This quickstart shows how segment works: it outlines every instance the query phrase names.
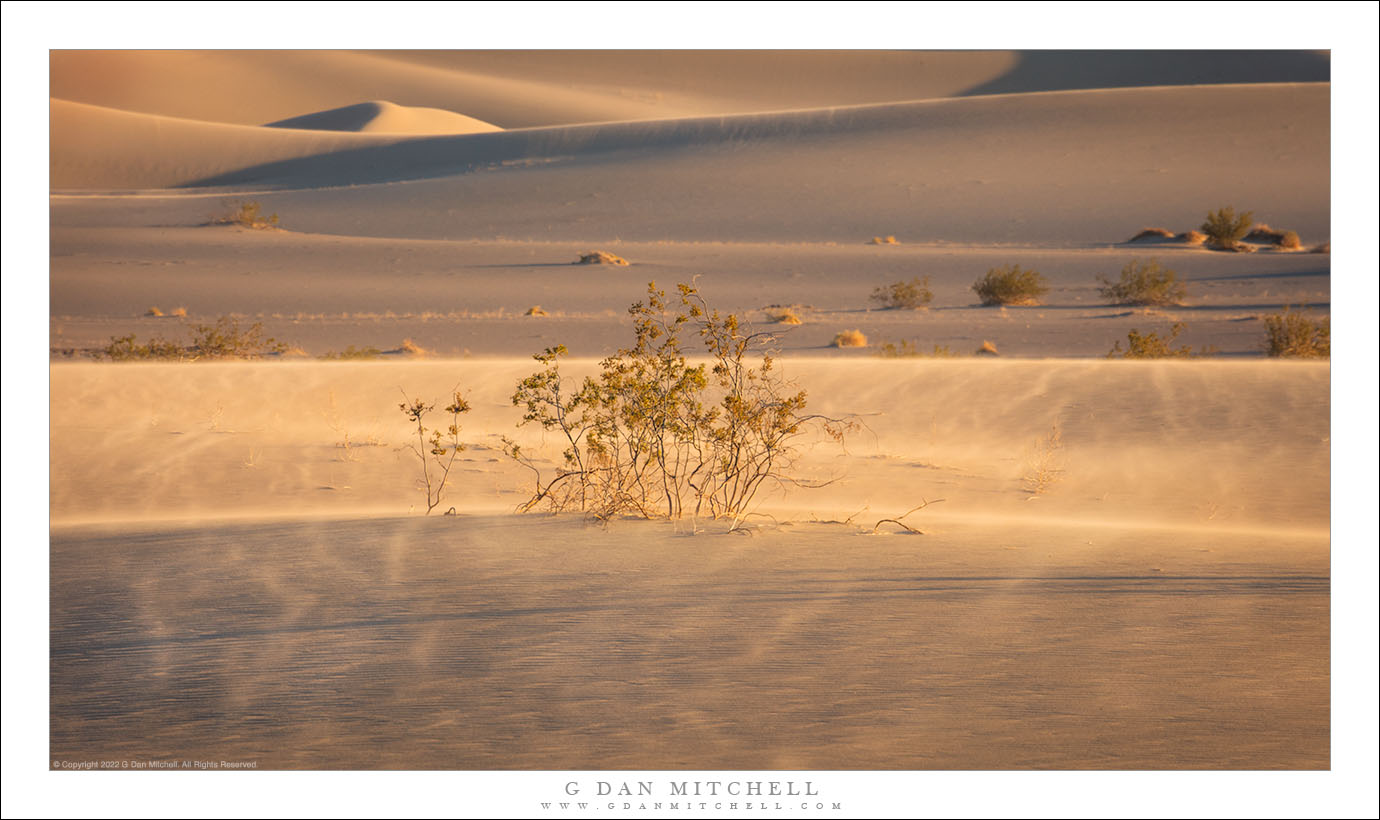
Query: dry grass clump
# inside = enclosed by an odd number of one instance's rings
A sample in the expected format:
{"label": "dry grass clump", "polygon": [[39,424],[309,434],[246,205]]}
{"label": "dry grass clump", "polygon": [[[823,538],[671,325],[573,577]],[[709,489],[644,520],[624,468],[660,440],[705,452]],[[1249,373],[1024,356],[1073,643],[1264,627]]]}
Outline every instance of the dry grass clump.
{"label": "dry grass clump", "polygon": [[1233,207],[1229,206],[1209,213],[1200,229],[1206,236],[1210,245],[1225,250],[1240,250],[1240,240],[1247,235],[1251,227],[1253,212],[1247,212],[1237,215]]}
{"label": "dry grass clump", "polygon": [[1119,341],[1115,342],[1113,348],[1106,356],[1110,359],[1143,359],[1188,358],[1198,355],[1206,355],[1211,351],[1205,350],[1200,354],[1195,354],[1190,346],[1173,347],[1173,343],[1186,328],[1185,323],[1177,322],[1172,325],[1169,337],[1160,337],[1155,331],[1142,335],[1136,328],[1128,332],[1128,347],[1123,350]]}
{"label": "dry grass clump", "polygon": [[229,224],[254,229],[273,229],[278,227],[279,218],[276,213],[267,216],[263,214],[261,205],[258,201],[247,200],[230,205],[233,210],[229,213],[212,219],[213,224]]}
{"label": "dry grass clump", "polygon": [[984,340],[979,348],[975,351],[975,355],[992,356],[998,356],[1000,355],[997,348],[993,342],[986,340]]}
{"label": "dry grass clump", "polygon": [[1330,254],[1330,243],[1321,243],[1309,249],[1308,253],[1321,254]]}
{"label": "dry grass clump", "polygon": [[878,236],[874,236],[870,241],[871,244],[876,245],[897,245],[899,242],[894,235],[889,235],[884,237]]}
{"label": "dry grass clump", "polygon": [[774,323],[789,325],[798,325],[802,324],[802,319],[790,308],[782,308],[778,309],[768,309],[766,313],[768,320]]}
{"label": "dry grass clump", "polygon": [[1101,274],[1096,278],[1104,284],[1098,289],[1103,298],[1115,305],[1152,305],[1159,306],[1179,304],[1186,295],[1186,286],[1172,269],[1161,268],[1157,260],[1153,258],[1147,261],[1133,260],[1122,269],[1120,281],[1114,283]]}
{"label": "dry grass clump", "polygon": [[141,344],[134,335],[112,337],[109,344],[95,352],[95,358],[116,361],[145,360],[173,360],[186,361],[236,358],[243,359],[256,359],[271,355],[281,355],[288,350],[287,345],[263,335],[262,323],[256,323],[246,328],[241,327],[238,318],[221,316],[214,325],[197,325],[192,328],[192,338],[189,345],[157,337]]}
{"label": "dry grass clump", "polygon": [[630,263],[625,259],[614,254],[602,251],[595,250],[582,254],[577,261],[571,264],[604,264],[620,266],[628,266]]}
{"label": "dry grass clump", "polygon": [[870,298],[881,305],[884,309],[924,309],[933,301],[933,294],[929,287],[929,277],[915,277],[907,282],[900,281],[875,288]]}
{"label": "dry grass clump", "polygon": [[918,345],[908,340],[904,340],[898,343],[886,342],[881,344],[876,355],[883,358],[953,358],[960,355],[948,347],[935,344],[932,351],[928,353],[919,349]]}
{"label": "dry grass clump", "polygon": [[174,317],[187,317],[187,311],[185,307],[178,307],[171,310],[168,315]]}
{"label": "dry grass clump", "polygon": [[1203,244],[1207,238],[1205,234],[1199,231],[1191,230],[1176,235],[1175,239],[1179,242],[1189,245],[1198,246]]}
{"label": "dry grass clump", "polygon": [[1163,228],[1145,228],[1129,239],[1127,243],[1173,239],[1176,236],[1173,232]]}
{"label": "dry grass clump", "polygon": [[107,359],[112,361],[166,360],[179,361],[189,359],[189,352],[186,347],[176,342],[157,337],[141,344],[134,334],[122,337],[111,337],[109,344],[93,353],[96,359]]}
{"label": "dry grass clump", "polygon": [[1269,357],[1314,358],[1330,358],[1330,319],[1325,317],[1319,320],[1314,320],[1303,314],[1295,312],[1286,306],[1284,312],[1263,317],[1266,331],[1265,350]]}
{"label": "dry grass clump", "polygon": [[524,314],[525,316],[544,317],[549,316],[548,312],[538,305],[534,305],[527,310]]}
{"label": "dry grass clump", "polygon": [[842,331],[836,335],[831,343],[831,347],[842,348],[859,348],[868,346],[868,341],[865,335],[859,329]]}
{"label": "dry grass clump", "polygon": [[989,270],[983,278],[974,283],[972,289],[986,306],[1001,305],[1040,305],[1040,299],[1049,289],[1046,278],[1035,270],[1022,270],[1019,265],[1009,265]]}
{"label": "dry grass clump", "polygon": [[152,306],[145,312],[144,316],[149,317],[162,317],[165,315],[163,311],[156,306]]}

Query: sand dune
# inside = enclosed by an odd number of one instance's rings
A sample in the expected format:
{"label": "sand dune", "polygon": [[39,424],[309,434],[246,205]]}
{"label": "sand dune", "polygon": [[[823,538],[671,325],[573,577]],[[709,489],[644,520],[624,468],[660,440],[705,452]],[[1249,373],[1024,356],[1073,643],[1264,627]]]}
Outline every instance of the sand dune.
{"label": "sand dune", "polygon": [[432,108],[398,106],[388,101],[373,101],[267,123],[268,127],[296,129],[396,134],[454,134],[477,133],[501,130],[496,126],[453,112]]}
{"label": "sand dune", "polygon": [[1191,52],[1003,51],[466,51],[302,52],[280,51],[56,51],[51,53],[51,96],[128,111],[235,124],[257,124],[378,98],[454,111],[508,128],[877,103],[987,93],[1016,93],[1084,88],[1260,82],[1317,82],[1329,79],[1329,59],[1325,53],[1248,51]]}
{"label": "sand dune", "polygon": [[[1328,232],[1327,160],[1327,85],[1264,85],[1112,90],[977,98],[760,115],[570,127],[408,139],[341,134],[304,136],[267,128],[256,134],[231,126],[190,126],[178,137],[166,121],[55,104],[54,188],[187,185],[313,187],[432,178],[422,183],[316,194],[309,191],[265,199],[298,230],[356,235],[439,238],[525,237],[530,238],[850,241],[880,232],[902,234],[903,239],[1048,244],[1120,241],[1143,224],[1197,223],[1206,209],[1231,202],[1316,241]],[[688,189],[689,199],[667,198],[665,191]],[[158,219],[178,221],[174,202]],[[95,138],[97,123],[116,139]]]}

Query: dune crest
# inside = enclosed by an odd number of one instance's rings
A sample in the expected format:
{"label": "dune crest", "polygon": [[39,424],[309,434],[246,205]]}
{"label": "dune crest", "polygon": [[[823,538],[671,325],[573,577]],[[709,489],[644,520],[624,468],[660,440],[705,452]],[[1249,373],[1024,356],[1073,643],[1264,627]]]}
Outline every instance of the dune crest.
{"label": "dune crest", "polygon": [[503,130],[497,126],[472,117],[439,108],[404,106],[387,101],[371,101],[313,113],[269,123],[264,127],[306,130],[316,130],[392,134],[431,135],[481,133]]}

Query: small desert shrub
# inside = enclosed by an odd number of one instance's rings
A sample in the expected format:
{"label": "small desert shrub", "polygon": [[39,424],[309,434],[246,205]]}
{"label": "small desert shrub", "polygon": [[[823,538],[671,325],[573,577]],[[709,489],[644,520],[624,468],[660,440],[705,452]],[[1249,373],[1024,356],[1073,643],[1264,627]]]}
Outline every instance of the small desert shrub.
{"label": "small desert shrub", "polygon": [[263,215],[261,204],[257,201],[245,200],[234,204],[230,213],[213,220],[218,224],[231,224],[254,229],[264,229],[277,227],[280,219],[276,213],[268,216]]}
{"label": "small desert shrub", "polygon": [[983,305],[1035,305],[1049,289],[1046,278],[1034,270],[1022,270],[1019,265],[1009,265],[989,270],[983,278],[974,283],[972,289],[979,297]]}
{"label": "small desert shrub", "polygon": [[157,360],[181,360],[187,358],[189,353],[183,345],[157,337],[141,344],[137,342],[136,336],[132,334],[124,337],[112,337],[109,344],[95,353],[95,357],[118,361]]}
{"label": "small desert shrub", "polygon": [[859,330],[848,330],[840,332],[836,335],[830,345],[837,348],[860,347],[866,347],[868,343],[866,336]]}
{"label": "small desert shrub", "polygon": [[887,309],[919,309],[927,307],[933,301],[933,294],[929,287],[929,277],[916,277],[907,282],[899,281],[889,285],[876,287],[871,295],[871,299]]}
{"label": "small desert shrub", "polygon": [[1252,224],[1253,212],[1246,212],[1238,216],[1230,205],[1208,214],[1200,229],[1206,236],[1209,243],[1218,248],[1233,250],[1237,247],[1238,243],[1248,232]]}
{"label": "small desert shrub", "polygon": [[[743,329],[737,317],[710,309],[693,286],[681,284],[677,303],[650,282],[647,299],[631,306],[635,343],[600,362],[600,373],[573,385],[560,373],[560,359],[569,353],[561,344],[534,356],[543,369],[520,381],[511,401],[526,410],[521,424],[536,424],[562,441],[563,459],[553,476],[514,442],[505,438],[505,453],[534,473],[533,497],[518,508],[523,512],[543,505],[555,512],[580,510],[604,521],[620,516],[681,518],[685,515],[732,519],[735,529],[749,513],[760,489],[785,483],[803,484],[789,475],[797,439],[813,426],[839,440],[852,422],[805,413],[806,395],[781,378],[767,349],[772,336]],[[683,334],[694,327],[709,355],[708,363],[691,366],[682,348]]]}
{"label": "small desert shrub", "polygon": [[1181,243],[1195,246],[1203,244],[1206,240],[1206,235],[1196,230],[1189,230],[1178,235],[1174,238]]}
{"label": "small desert shrub", "polygon": [[189,348],[197,358],[208,359],[231,358],[259,358],[267,355],[284,353],[288,346],[270,337],[264,337],[262,323],[257,322],[247,328],[242,329],[238,320],[232,317],[221,317],[212,325],[197,325],[192,328],[192,343]]}
{"label": "small desert shrub", "polygon": [[547,311],[542,308],[538,305],[534,305],[525,312],[524,316],[545,317],[549,315]]}
{"label": "small desert shrub", "polygon": [[1174,238],[1175,234],[1171,231],[1161,228],[1147,228],[1142,230],[1128,240],[1128,243],[1157,240],[1170,239]]}
{"label": "small desert shrub", "polygon": [[157,306],[153,306],[148,309],[144,315],[147,317],[162,317],[166,314]]}
{"label": "small desert shrub", "polygon": [[767,314],[768,320],[774,323],[789,325],[799,325],[803,323],[798,315],[790,308],[773,309],[768,309]]}
{"label": "small desert shrub", "polygon": [[187,317],[187,311],[185,307],[178,307],[171,310],[168,315],[174,317]]}
{"label": "small desert shrub", "polygon": [[1309,249],[1309,253],[1322,254],[1330,254],[1330,243],[1321,243]]}
{"label": "small desert shrub", "polygon": [[426,428],[426,415],[436,408],[422,400],[412,400],[404,393],[405,402],[398,404],[401,411],[415,427],[418,442],[407,446],[420,460],[421,476],[417,487],[426,493],[427,515],[439,504],[446,488],[449,473],[458,454],[466,448],[460,440],[459,416],[469,411],[470,407],[459,391],[454,390],[452,403],[443,410],[451,416],[450,423],[444,427]]}
{"label": "small desert shrub", "polygon": [[379,348],[372,346],[357,348],[352,344],[340,352],[328,352],[320,358],[327,360],[371,360],[380,358],[383,354]]}
{"label": "small desert shrub", "polygon": [[881,344],[878,349],[877,355],[883,358],[951,358],[959,356],[947,346],[934,345],[932,352],[927,353],[919,349],[917,345],[910,341],[904,340],[898,343],[886,342]]}
{"label": "small desert shrub", "polygon": [[1173,343],[1187,327],[1181,322],[1177,322],[1172,325],[1169,337],[1163,338],[1154,332],[1142,334],[1135,328],[1128,332],[1128,347],[1123,351],[1120,341],[1115,342],[1113,348],[1106,356],[1111,359],[1140,359],[1189,358],[1195,356],[1190,346],[1173,347]]}
{"label": "small desert shrub", "polygon": [[1315,320],[1286,307],[1283,313],[1264,316],[1266,333],[1265,350],[1269,357],[1330,358],[1330,320],[1326,318]]}
{"label": "small desert shrub", "polygon": [[1271,245],[1282,250],[1296,250],[1301,249],[1302,245],[1296,232],[1292,231],[1278,231],[1263,223],[1258,223],[1244,236],[1245,241],[1263,243]]}
{"label": "small desert shrub", "polygon": [[574,264],[606,264],[620,266],[626,266],[630,264],[627,260],[614,254],[597,250],[582,254]]}
{"label": "small desert shrub", "polygon": [[1283,232],[1282,237],[1275,243],[1278,248],[1285,250],[1299,250],[1303,247],[1297,232],[1290,230]]}
{"label": "small desert shrub", "polygon": [[1186,287],[1173,270],[1161,268],[1157,260],[1151,258],[1149,261],[1133,260],[1122,269],[1120,281],[1113,283],[1101,274],[1096,278],[1103,283],[1098,292],[1113,305],[1178,305],[1186,295]]}
{"label": "small desert shrub", "polygon": [[894,235],[889,235],[884,237],[878,236],[872,237],[871,244],[876,245],[895,245],[899,243]]}
{"label": "small desert shrub", "polygon": [[984,340],[980,347],[975,351],[975,355],[996,356],[1000,355],[997,348],[993,342]]}

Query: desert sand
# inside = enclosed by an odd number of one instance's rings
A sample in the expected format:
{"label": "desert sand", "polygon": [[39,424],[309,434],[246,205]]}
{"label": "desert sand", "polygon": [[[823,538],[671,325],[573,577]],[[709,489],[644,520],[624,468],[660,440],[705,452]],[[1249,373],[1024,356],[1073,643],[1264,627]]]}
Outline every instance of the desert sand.
{"label": "desert sand", "polygon": [[[1328,769],[1330,757],[1330,364],[1265,358],[1262,317],[1291,306],[1325,318],[1331,311],[1330,254],[1127,243],[1141,228],[1196,229],[1210,209],[1231,205],[1314,246],[1331,242],[1328,55],[1254,52],[1187,60],[1059,53],[365,53],[57,52],[51,56],[51,567],[50,596],[51,757],[256,759],[261,768],[466,769]],[[826,487],[772,486],[745,520],[612,521],[512,511],[530,494],[530,475],[501,452],[505,435],[553,462],[557,442],[519,424],[510,396],[543,347],[566,344],[575,376],[631,341],[627,308],[650,283],[695,282],[712,305],[777,332],[780,373],[807,392],[810,410],[859,420],[844,443],[806,436],[791,475]],[[251,362],[95,362],[88,355],[123,334],[186,339],[190,326],[233,315],[289,345],[289,354]],[[426,517],[402,395],[440,399],[457,387],[472,405],[460,436],[468,444],[436,513]],[[1149,257],[1178,272],[1189,293],[1177,307],[1108,306],[1096,280]],[[1012,263],[1042,271],[1053,288],[1040,306],[981,307],[970,287],[987,269]],[[1216,355],[1170,362],[1104,359],[1132,330],[1166,332],[1184,322],[1180,342]],[[935,296],[928,310],[884,310],[868,299],[875,286],[925,275]],[[280,220],[274,229],[216,223],[251,199]],[[883,343],[947,348],[953,358],[879,357]],[[591,249],[618,254],[629,266],[569,264]],[[383,351],[376,361],[321,360],[352,347]],[[249,81],[208,95],[206,78],[231,73]],[[829,346],[846,329],[863,330],[868,348]],[[882,522],[930,501],[903,520],[922,535]],[[803,323],[769,324],[783,306]]]}

